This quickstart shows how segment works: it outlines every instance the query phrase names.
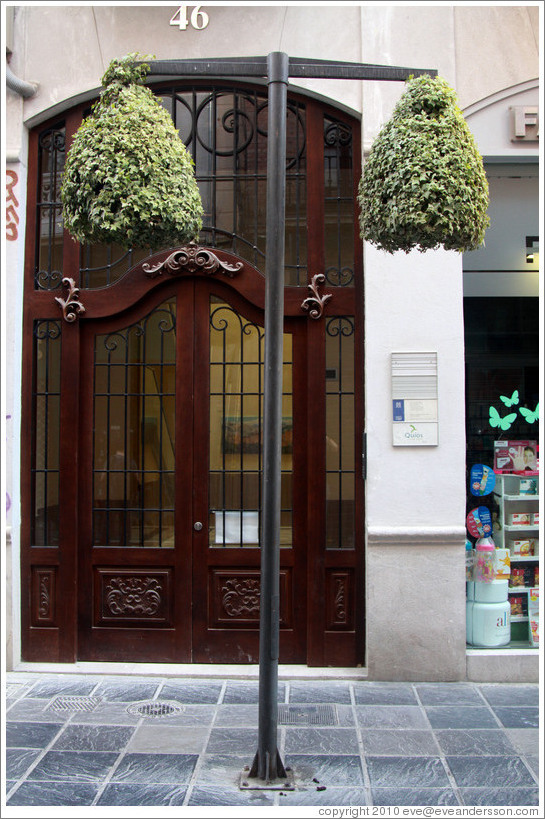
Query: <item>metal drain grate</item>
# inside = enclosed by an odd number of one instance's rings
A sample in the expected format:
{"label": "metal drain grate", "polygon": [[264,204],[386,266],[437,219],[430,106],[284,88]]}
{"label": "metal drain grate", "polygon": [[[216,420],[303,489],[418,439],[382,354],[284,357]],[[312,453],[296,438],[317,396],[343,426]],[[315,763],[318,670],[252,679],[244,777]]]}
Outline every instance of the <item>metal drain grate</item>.
{"label": "metal drain grate", "polygon": [[127,712],[134,715],[146,717],[159,718],[168,717],[185,712],[185,706],[178,703],[169,701],[154,700],[147,702],[133,703],[126,708]]}
{"label": "metal drain grate", "polygon": [[278,720],[279,724],[288,725],[338,725],[338,717],[336,706],[332,705],[279,705],[278,712]]}
{"label": "metal drain grate", "polygon": [[72,711],[79,712],[83,711],[87,712],[94,711],[102,701],[101,698],[86,696],[58,696],[48,705],[46,710],[54,711],[60,713]]}

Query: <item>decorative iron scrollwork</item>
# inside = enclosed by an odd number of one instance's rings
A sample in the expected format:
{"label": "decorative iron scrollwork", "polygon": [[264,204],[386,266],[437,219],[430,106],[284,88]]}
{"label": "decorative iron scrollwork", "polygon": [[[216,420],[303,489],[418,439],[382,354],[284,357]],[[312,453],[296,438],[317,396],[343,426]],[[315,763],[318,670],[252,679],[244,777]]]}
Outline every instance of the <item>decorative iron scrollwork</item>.
{"label": "decorative iron scrollwork", "polygon": [[79,300],[79,288],[75,286],[75,281],[71,278],[65,277],[62,281],[63,286],[68,288],[68,295],[66,299],[59,297],[55,297],[55,299],[62,309],[64,319],[70,323],[75,322],[79,315],[85,312],[85,308]]}
{"label": "decorative iron scrollwork", "polygon": [[324,284],[326,280],[324,274],[317,274],[312,277],[311,283],[307,286],[311,295],[302,302],[301,308],[309,313],[309,317],[316,320],[322,317],[325,304],[332,298],[332,294],[319,295],[318,287]]}
{"label": "decorative iron scrollwork", "polygon": [[163,261],[155,265],[144,263],[142,267],[147,277],[155,278],[165,271],[173,275],[181,273],[203,273],[210,275],[220,272],[232,279],[243,267],[243,261],[231,264],[220,260],[211,250],[200,247],[193,243],[190,244],[172,253]]}

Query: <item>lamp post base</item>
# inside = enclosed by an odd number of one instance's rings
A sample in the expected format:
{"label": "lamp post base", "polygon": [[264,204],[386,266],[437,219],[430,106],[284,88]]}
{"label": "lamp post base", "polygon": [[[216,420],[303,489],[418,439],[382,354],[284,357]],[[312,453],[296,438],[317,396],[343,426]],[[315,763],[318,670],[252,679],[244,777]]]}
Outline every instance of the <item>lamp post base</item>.
{"label": "lamp post base", "polygon": [[245,766],[245,768],[240,775],[239,780],[239,790],[263,790],[292,791],[296,790],[293,772],[291,768],[284,769],[284,775],[275,777],[274,779],[260,778],[254,774],[254,771],[249,769],[249,766]]}

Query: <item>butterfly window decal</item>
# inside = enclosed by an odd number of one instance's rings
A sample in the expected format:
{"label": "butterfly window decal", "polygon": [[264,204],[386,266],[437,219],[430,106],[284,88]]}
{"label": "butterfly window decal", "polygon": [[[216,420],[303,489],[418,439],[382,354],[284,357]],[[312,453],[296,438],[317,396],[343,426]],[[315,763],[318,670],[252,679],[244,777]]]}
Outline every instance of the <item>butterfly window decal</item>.
{"label": "butterfly window decal", "polygon": [[[489,424],[494,428],[498,428],[504,431],[508,431],[518,416],[517,412],[511,412],[502,417],[495,407],[489,406]],[[521,406],[518,407],[518,411],[528,424],[532,424],[539,420],[539,402],[534,410]],[[510,396],[500,395],[500,401],[508,408],[516,407],[520,401],[519,392],[516,388]]]}
{"label": "butterfly window decal", "polygon": [[535,423],[539,418],[539,402],[534,411],[533,411],[528,408],[524,407],[520,407],[519,411],[521,414],[529,424]]}
{"label": "butterfly window decal", "polygon": [[489,412],[489,424],[494,428],[499,428],[503,431],[508,431],[517,417],[517,413],[511,413],[502,417],[494,407],[490,405]]}
{"label": "butterfly window decal", "polygon": [[519,394],[518,390],[514,390],[510,398],[504,395],[500,395],[500,400],[504,403],[506,407],[510,407],[519,404]]}

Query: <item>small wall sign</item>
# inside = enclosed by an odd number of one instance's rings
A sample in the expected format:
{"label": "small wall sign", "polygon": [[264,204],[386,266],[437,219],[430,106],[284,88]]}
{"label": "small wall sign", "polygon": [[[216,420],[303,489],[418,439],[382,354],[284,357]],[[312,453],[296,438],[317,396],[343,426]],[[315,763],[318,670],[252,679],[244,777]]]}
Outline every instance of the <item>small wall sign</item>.
{"label": "small wall sign", "polygon": [[437,380],[437,352],[404,352],[402,353],[393,353],[391,358],[392,376],[393,446],[438,446],[438,403]]}

